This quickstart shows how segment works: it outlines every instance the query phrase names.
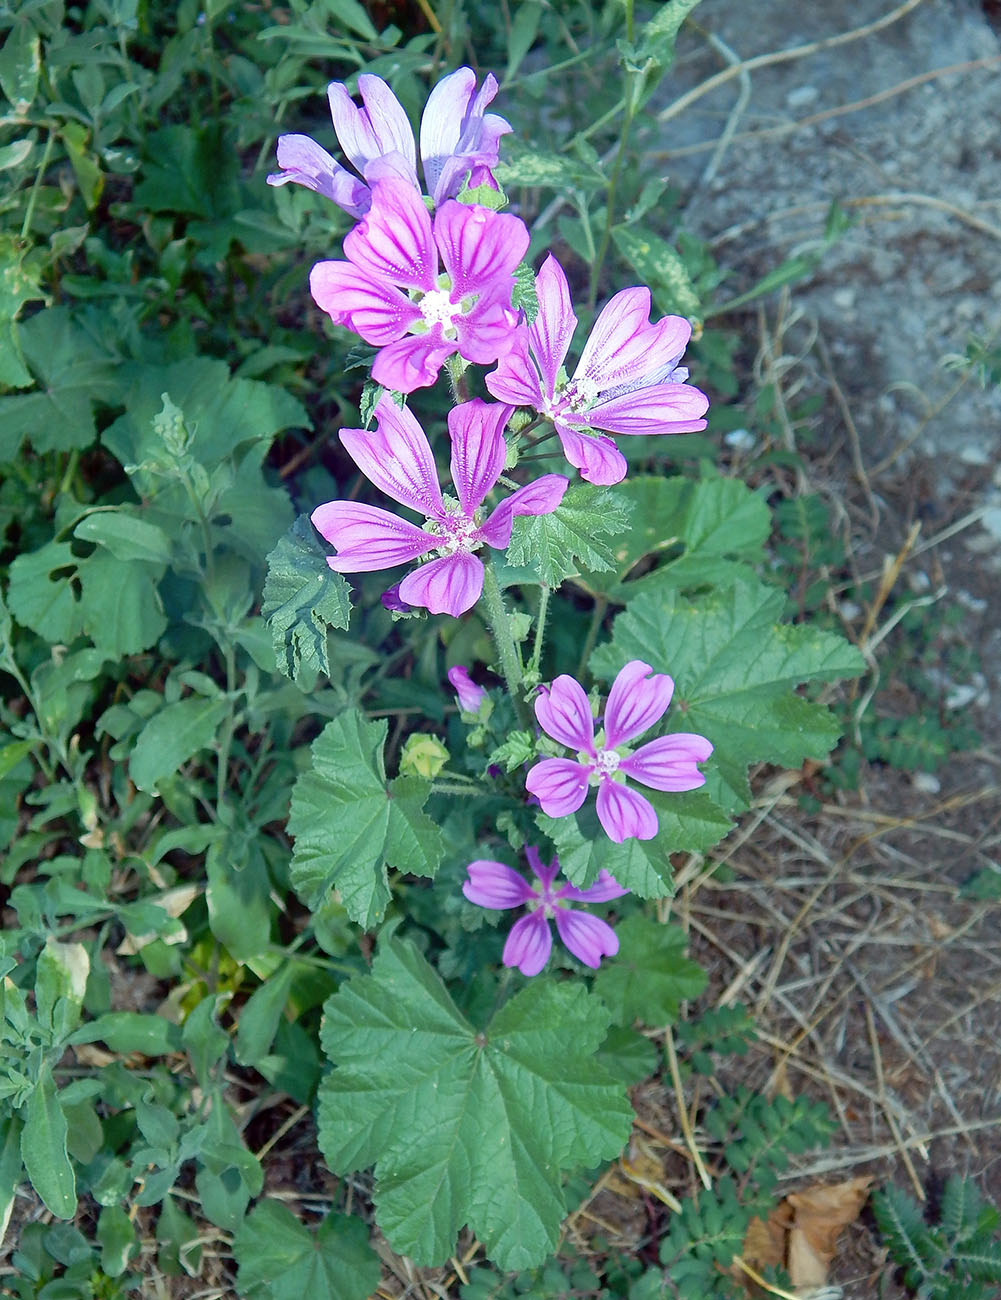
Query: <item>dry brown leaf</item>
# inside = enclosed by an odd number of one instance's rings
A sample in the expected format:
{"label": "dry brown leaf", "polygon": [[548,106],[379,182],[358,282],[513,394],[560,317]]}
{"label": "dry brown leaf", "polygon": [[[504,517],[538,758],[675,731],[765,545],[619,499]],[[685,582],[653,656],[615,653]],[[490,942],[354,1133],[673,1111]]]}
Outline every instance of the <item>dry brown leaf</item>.
{"label": "dry brown leaf", "polygon": [[[758,1273],[772,1266],[785,1268],[798,1293],[805,1295],[826,1284],[828,1268],[836,1252],[836,1240],[843,1228],[856,1219],[867,1197],[871,1177],[860,1177],[832,1186],[819,1185],[788,1196],[772,1211],[767,1220],[752,1219],[745,1236],[741,1259]],[[732,1275],[755,1295],[761,1294],[749,1276],[735,1268]]]}
{"label": "dry brown leaf", "polygon": [[826,1283],[828,1268],[835,1255],[837,1238],[845,1227],[856,1220],[867,1198],[872,1179],[868,1176],[860,1176],[835,1185],[814,1187],[787,1197],[786,1201],[793,1211],[794,1221],[789,1234],[787,1270],[795,1288],[821,1287]]}

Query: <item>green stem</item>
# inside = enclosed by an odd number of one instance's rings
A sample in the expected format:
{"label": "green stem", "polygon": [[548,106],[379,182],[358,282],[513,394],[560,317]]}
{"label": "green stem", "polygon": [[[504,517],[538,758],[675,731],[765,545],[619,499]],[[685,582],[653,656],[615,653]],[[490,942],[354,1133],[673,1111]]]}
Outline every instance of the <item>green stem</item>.
{"label": "green stem", "polygon": [[226,685],[229,709],[223,727],[220,740],[217,771],[216,794],[216,816],[221,820],[226,793],[230,750],[235,730],[235,697],[236,679],[235,656],[233,645],[227,643],[223,647],[226,671]]}
{"label": "green stem", "polygon": [[577,669],[576,677],[581,678],[586,668],[587,663],[594,646],[599,630],[608,606],[608,598],[602,594],[597,596],[588,632]]}
{"label": "green stem", "polygon": [[452,795],[462,797],[487,797],[490,792],[479,789],[475,786],[450,782],[443,782],[433,781],[431,787],[431,794]]}
{"label": "green stem", "polygon": [[486,608],[488,622],[500,663],[501,670],[514,703],[520,724],[528,730],[532,731],[532,719],[523,696],[523,670],[519,651],[511,632],[509,617],[493,567],[489,561],[484,566],[483,598]]}
{"label": "green stem", "polygon": [[540,589],[540,603],[536,623],[535,637],[530,667],[533,675],[538,677],[539,673],[545,626],[550,596],[550,589],[543,584]]}
{"label": "green stem", "polygon": [[592,266],[589,297],[589,305],[592,310],[596,303],[601,272],[607,254],[614,222],[614,208],[619,177],[624,157],[635,110],[627,104],[614,165],[607,192],[606,221],[596,256]]}
{"label": "green stem", "polygon": [[31,224],[40,186],[49,161],[56,134],[51,129],[47,137],[42,159],[37,172],[28,201],[21,231],[21,239],[26,240],[30,232]]}

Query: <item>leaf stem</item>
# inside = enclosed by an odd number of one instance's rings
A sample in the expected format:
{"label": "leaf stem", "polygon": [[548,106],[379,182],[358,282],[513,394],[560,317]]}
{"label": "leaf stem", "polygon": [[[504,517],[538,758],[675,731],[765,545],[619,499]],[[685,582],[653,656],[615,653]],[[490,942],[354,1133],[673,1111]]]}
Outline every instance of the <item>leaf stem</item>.
{"label": "leaf stem", "polygon": [[619,177],[635,112],[634,106],[630,102],[626,107],[615,160],[607,191],[605,226],[591,270],[590,288],[588,302],[591,309],[595,307],[601,273],[608,250],[613,226],[614,208]]}
{"label": "leaf stem", "polygon": [[595,599],[595,604],[590,624],[578,665],[576,675],[579,679],[583,674],[585,670],[608,606],[608,598],[603,594],[598,594]]}
{"label": "leaf stem", "polygon": [[483,600],[486,606],[487,620],[499,659],[501,670],[522,726],[531,731],[533,726],[532,719],[523,696],[523,670],[520,653],[511,631],[510,620],[493,566],[489,561],[484,566]]}

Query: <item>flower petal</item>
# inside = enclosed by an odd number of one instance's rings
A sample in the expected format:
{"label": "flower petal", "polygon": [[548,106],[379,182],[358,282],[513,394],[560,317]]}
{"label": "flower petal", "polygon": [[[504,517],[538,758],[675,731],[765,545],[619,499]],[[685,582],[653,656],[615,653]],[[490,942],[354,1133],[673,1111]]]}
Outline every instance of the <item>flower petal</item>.
{"label": "flower petal", "polygon": [[388,511],[355,502],[335,501],[320,505],[312,512],[311,520],[323,537],[338,549],[336,557],[327,557],[327,564],[336,571],[344,573],[380,570],[413,560],[435,548],[439,540]]}
{"label": "flower petal", "polygon": [[393,391],[408,394],[419,388],[434,385],[444,361],[456,351],[456,345],[443,339],[441,326],[437,324],[432,331],[423,335],[408,335],[382,348],[373,362],[372,377],[376,382]]}
{"label": "flower petal", "polygon": [[[571,428],[565,416],[560,416],[554,422],[566,459],[580,471],[581,475],[586,481],[601,485],[610,485],[620,482],[626,475],[628,468],[627,461],[611,439],[603,436],[581,433]],[[572,420],[580,421],[585,418],[580,415],[573,415]]]}
{"label": "flower petal", "polygon": [[539,724],[549,736],[572,749],[594,755],[594,721],[589,700],[581,685],[574,678],[564,674],[556,678],[549,688],[542,687],[535,701],[535,711]]}
{"label": "flower petal", "polygon": [[575,419],[587,426],[621,434],[665,434],[698,431],[705,428],[707,421],[701,418],[709,407],[709,400],[700,390],[688,384],[666,383],[629,391],[577,415]]}
{"label": "flower petal", "polygon": [[624,665],[617,675],[609,693],[604,718],[607,748],[614,749],[646,731],[663,716],[670,704],[674,688],[673,678],[663,674],[652,674],[651,666],[639,660],[632,660]]}
{"label": "flower petal", "polygon": [[608,871],[602,869],[595,884],[587,889],[580,889],[569,884],[559,891],[557,897],[564,898],[575,901],[592,903],[609,901],[627,894],[629,890],[621,886]]}
{"label": "flower petal", "polygon": [[538,516],[553,512],[561,503],[570,481],[563,475],[545,475],[517,489],[496,507],[478,531],[477,537],[496,549],[503,549],[509,544],[514,518],[518,516]]}
{"label": "flower petal", "polygon": [[501,910],[519,906],[538,896],[519,873],[502,863],[490,860],[477,860],[469,864],[467,871],[468,879],[463,883],[462,892],[470,902],[488,909]]}
{"label": "flower petal", "polygon": [[479,166],[492,167],[497,161],[500,136],[510,131],[511,127],[502,117],[484,112],[498,90],[496,79],[488,74],[479,93],[474,98],[475,74],[470,68],[460,68],[437,84],[428,99],[421,121],[420,148],[427,186],[436,206],[457,193],[466,172]]}
{"label": "flower petal", "polygon": [[432,237],[431,219],[419,193],[405,181],[395,178],[377,180],[372,187],[372,204],[368,213],[343,240],[345,255],[354,265],[376,279],[428,292],[436,288],[438,260]]}
{"label": "flower petal", "polygon": [[415,189],[417,185],[416,168],[416,147],[413,132],[405,111],[385,81],[371,74],[362,74],[358,79],[358,88],[365,108],[358,109],[344,84],[335,82],[328,86],[328,101],[335,131],[342,150],[361,174],[371,161],[392,152],[398,152],[408,160]]}
{"label": "flower petal", "polygon": [[548,890],[560,869],[558,860],[555,856],[549,866],[543,865],[539,849],[533,846],[526,846],[525,852],[530,868],[542,884],[544,890]]}
{"label": "flower petal", "polygon": [[550,254],[546,259],[536,277],[536,287],[539,309],[536,319],[529,328],[529,337],[543,380],[545,395],[548,402],[553,400],[557,374],[564,362],[577,324],[577,318],[572,309],[568,283],[565,274],[556,259]]}
{"label": "flower petal", "polygon": [[619,951],[619,942],[613,929],[608,923],[592,915],[557,906],[555,910],[555,919],[560,938],[569,951],[587,966],[598,969],[602,956],[614,956]]}
{"label": "flower petal", "polygon": [[315,302],[337,324],[353,330],[368,342],[377,345],[386,345],[402,338],[410,326],[421,319],[419,310],[401,291],[385,281],[376,281],[347,261],[322,261],[314,265],[310,273],[310,290]]}
{"label": "flower petal", "polygon": [[426,435],[409,408],[399,408],[388,394],[382,394],[375,408],[377,428],[373,430],[345,429],[340,431],[340,440],[361,471],[379,489],[399,503],[411,507],[427,517],[442,520],[445,514],[435,461]]}
{"label": "flower petal", "polygon": [[644,287],[634,287],[616,293],[598,315],[574,373],[574,378],[588,377],[600,392],[615,385],[639,379],[649,361],[649,343],[658,337],[649,320],[651,305],[650,290]]}
{"label": "flower petal", "polygon": [[637,792],[612,779],[602,780],[598,793],[596,809],[600,823],[613,842],[620,843],[629,838],[644,840],[652,839],[657,834],[659,826],[655,810],[648,800]]}
{"label": "flower petal", "polygon": [[512,927],[503,950],[502,961],[505,966],[518,968],[523,975],[531,977],[539,973],[545,966],[551,953],[552,939],[548,923],[542,910],[538,910],[519,919]]}
{"label": "flower petal", "polygon": [[496,369],[486,376],[485,383],[492,396],[509,403],[539,409],[545,405],[545,399],[538,370],[530,355],[528,327],[521,326],[509,337],[509,347],[500,358]]}
{"label": "flower petal", "polygon": [[298,183],[331,200],[354,217],[362,217],[370,205],[369,187],[344,168],[324,149],[308,136],[300,134],[284,134],[277,139],[277,159],[281,172],[266,176],[267,184],[278,186],[291,182]]}
{"label": "flower petal", "polygon": [[527,250],[530,236],[524,222],[516,215],[499,213],[479,205],[447,200],[436,213],[434,220],[434,238],[452,283],[451,297],[453,302],[470,293],[481,294],[494,282],[502,279],[510,302],[510,291],[513,286],[512,274]]}
{"label": "flower petal", "polygon": [[590,769],[572,760],[551,758],[542,760],[534,765],[526,775],[526,789],[537,798],[544,812],[551,817],[561,817],[577,811],[585,801],[588,792]]}
{"label": "flower petal", "polygon": [[483,579],[483,565],[477,556],[466,553],[456,553],[429,562],[406,576],[400,584],[400,597],[411,605],[424,606],[433,614],[446,613],[456,617],[472,608],[482,593]]}
{"label": "flower petal", "polygon": [[483,701],[486,697],[486,691],[472,680],[467,669],[462,665],[454,665],[446,674],[449,682],[455,691],[460,709],[464,712],[472,714],[477,714]]}
{"label": "flower petal", "polygon": [[503,429],[511,412],[510,406],[485,402],[477,398],[454,407],[448,413],[448,427],[452,445],[451,458],[451,474],[461,506],[470,518],[498,479],[504,467],[506,451]]}
{"label": "flower petal", "polygon": [[619,769],[649,787],[664,791],[681,792],[695,789],[705,784],[705,777],[695,764],[705,761],[713,751],[713,746],[705,737],[692,733],[677,733],[649,741],[620,763]]}
{"label": "flower petal", "polygon": [[517,321],[517,315],[510,305],[512,280],[505,279],[492,281],[492,287],[482,294],[469,311],[454,320],[460,354],[466,359],[480,365],[487,365],[504,355],[511,345]]}

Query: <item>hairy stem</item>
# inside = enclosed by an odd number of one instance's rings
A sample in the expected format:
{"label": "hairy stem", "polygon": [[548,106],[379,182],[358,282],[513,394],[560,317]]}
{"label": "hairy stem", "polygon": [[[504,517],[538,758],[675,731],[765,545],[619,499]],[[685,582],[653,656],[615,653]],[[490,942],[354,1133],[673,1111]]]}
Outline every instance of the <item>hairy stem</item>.
{"label": "hairy stem", "polygon": [[523,670],[520,653],[511,631],[510,620],[496,576],[491,563],[487,562],[484,567],[483,599],[485,604],[489,628],[496,648],[501,670],[516,709],[520,723],[529,731],[532,727],[532,720],[523,695]]}

